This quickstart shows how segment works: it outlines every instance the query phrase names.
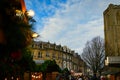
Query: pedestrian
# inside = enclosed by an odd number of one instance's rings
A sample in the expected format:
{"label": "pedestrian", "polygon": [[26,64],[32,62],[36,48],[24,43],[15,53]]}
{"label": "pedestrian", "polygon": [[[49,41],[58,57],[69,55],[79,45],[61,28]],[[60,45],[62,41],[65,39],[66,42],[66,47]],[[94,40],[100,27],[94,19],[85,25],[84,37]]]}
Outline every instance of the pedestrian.
{"label": "pedestrian", "polygon": [[91,80],[97,80],[99,79],[95,76],[91,77]]}
{"label": "pedestrian", "polygon": [[82,77],[83,76],[78,76],[78,80],[83,80]]}
{"label": "pedestrian", "polygon": [[56,76],[56,80],[60,80],[60,75],[58,73]]}
{"label": "pedestrian", "polygon": [[74,76],[71,76],[71,80],[76,80]]}
{"label": "pedestrian", "polygon": [[100,80],[105,80],[105,77],[103,76],[102,75]]}

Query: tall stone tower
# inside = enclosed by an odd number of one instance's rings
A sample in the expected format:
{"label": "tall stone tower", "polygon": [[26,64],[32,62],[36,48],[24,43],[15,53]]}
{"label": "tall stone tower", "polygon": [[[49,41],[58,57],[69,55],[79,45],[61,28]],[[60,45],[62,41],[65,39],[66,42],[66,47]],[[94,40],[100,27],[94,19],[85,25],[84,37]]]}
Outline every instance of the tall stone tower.
{"label": "tall stone tower", "polygon": [[105,50],[106,56],[105,65],[106,65],[108,69],[106,69],[106,72],[110,72],[106,75],[110,75],[109,78],[115,80],[120,80],[120,5],[116,5],[110,4],[106,10],[105,10],[103,14],[104,14],[104,25],[105,41]]}
{"label": "tall stone tower", "polygon": [[103,14],[104,14],[104,26],[105,40],[105,45],[106,55],[109,56],[120,56],[120,5],[116,5],[110,4],[106,10],[105,10]]}

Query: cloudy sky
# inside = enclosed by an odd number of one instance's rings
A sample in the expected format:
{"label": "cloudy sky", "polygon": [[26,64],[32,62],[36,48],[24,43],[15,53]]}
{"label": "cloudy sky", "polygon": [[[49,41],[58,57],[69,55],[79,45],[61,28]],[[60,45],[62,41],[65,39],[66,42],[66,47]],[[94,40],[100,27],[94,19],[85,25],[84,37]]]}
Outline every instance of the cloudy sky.
{"label": "cloudy sky", "polygon": [[34,31],[38,33],[40,36],[40,38],[36,40],[48,41],[52,43],[56,43],[57,45],[61,44],[63,46],[65,45],[72,50],[73,50],[79,54],[81,54],[86,42],[97,36],[102,36],[100,37],[104,38],[104,25],[103,16],[103,12],[108,6],[111,2],[111,4],[120,5],[120,0],[25,0],[27,10],[32,10],[36,13],[35,14],[33,18],[37,21],[36,22],[34,26]]}

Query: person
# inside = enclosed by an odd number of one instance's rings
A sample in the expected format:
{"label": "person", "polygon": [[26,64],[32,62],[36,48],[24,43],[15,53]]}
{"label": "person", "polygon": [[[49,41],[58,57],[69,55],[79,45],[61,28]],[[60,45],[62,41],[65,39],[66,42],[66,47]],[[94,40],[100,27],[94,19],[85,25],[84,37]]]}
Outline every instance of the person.
{"label": "person", "polygon": [[105,80],[105,77],[103,76],[102,75],[100,80]]}
{"label": "person", "polygon": [[71,80],[75,80],[74,76],[71,76]]}
{"label": "person", "polygon": [[81,76],[80,77],[79,75],[78,80],[83,80]]}
{"label": "person", "polygon": [[60,80],[60,75],[58,73],[56,76],[56,80]]}
{"label": "person", "polygon": [[95,76],[91,77],[91,80],[97,80],[99,79]]}

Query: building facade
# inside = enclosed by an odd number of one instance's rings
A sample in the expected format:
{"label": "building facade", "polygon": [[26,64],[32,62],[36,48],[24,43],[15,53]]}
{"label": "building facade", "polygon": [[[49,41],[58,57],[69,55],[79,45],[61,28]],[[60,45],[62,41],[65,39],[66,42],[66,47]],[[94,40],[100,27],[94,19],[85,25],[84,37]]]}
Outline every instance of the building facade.
{"label": "building facade", "polygon": [[[104,25],[105,29],[104,27],[105,32],[104,30],[105,34],[105,38],[106,48],[106,52],[108,55],[119,56],[120,56],[120,34],[119,36],[120,30],[120,5],[116,5],[110,4],[108,8],[104,11]],[[113,53],[115,54],[112,54]]]}
{"label": "building facade", "polygon": [[33,56],[33,60],[38,64],[40,64],[44,62],[46,60],[55,60],[58,65],[59,65],[61,69],[68,68],[69,70],[73,70],[77,72],[82,71],[81,68],[82,70],[81,66],[82,68],[82,61],[80,57],[81,56],[77,54],[79,53],[74,53],[76,52],[72,50],[65,46],[58,45],[54,44],[56,43],[44,42],[41,41],[37,42],[36,41],[32,43],[31,47],[31,51]]}
{"label": "building facade", "polygon": [[120,5],[118,5],[110,4],[106,10],[105,10],[103,14],[104,14],[104,25],[105,41],[105,48],[106,58],[105,62],[108,67],[108,73],[114,75],[116,76],[113,76],[113,80],[120,80],[120,77],[116,77],[119,76],[120,76],[120,34],[119,36],[120,32]]}

